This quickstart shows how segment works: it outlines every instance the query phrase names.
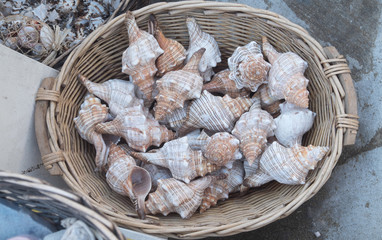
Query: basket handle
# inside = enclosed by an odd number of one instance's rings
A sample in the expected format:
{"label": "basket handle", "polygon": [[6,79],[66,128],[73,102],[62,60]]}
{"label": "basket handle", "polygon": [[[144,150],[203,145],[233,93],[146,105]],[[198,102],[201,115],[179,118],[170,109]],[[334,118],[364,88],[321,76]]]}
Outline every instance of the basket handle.
{"label": "basket handle", "polygon": [[345,114],[336,115],[337,121],[336,127],[341,127],[345,129],[343,142],[344,146],[349,145],[355,144],[356,136],[358,129],[359,124],[358,120],[357,105],[357,97],[356,92],[350,72],[351,72],[344,57],[345,56],[340,55],[336,48],[332,46],[324,47],[324,51],[329,59],[322,62],[329,63],[329,66],[324,68],[325,73],[328,78],[332,76],[337,76],[342,86],[343,90],[343,95],[345,111]]}
{"label": "basket handle", "polygon": [[42,157],[42,161],[45,167],[51,175],[62,175],[62,172],[57,162],[64,160],[63,155],[61,151],[57,152],[52,152],[49,143],[49,137],[48,128],[47,124],[46,119],[49,103],[51,101],[58,101],[59,93],[53,90],[55,78],[47,78],[43,79],[39,88],[36,96],[35,111],[35,134],[37,139],[37,143]]}

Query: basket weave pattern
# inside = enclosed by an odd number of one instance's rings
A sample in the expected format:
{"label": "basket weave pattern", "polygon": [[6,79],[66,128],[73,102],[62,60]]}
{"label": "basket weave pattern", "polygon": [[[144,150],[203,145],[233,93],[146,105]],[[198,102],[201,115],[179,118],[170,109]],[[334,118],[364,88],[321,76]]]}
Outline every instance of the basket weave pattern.
{"label": "basket weave pattern", "polygon": [[165,35],[180,42],[187,48],[188,44],[188,34],[186,24],[186,16],[194,16],[204,31],[214,36],[218,43],[222,56],[222,62],[214,72],[227,68],[227,59],[238,46],[242,46],[251,41],[261,42],[261,36],[267,36],[271,44],[280,52],[293,51],[307,61],[309,66],[304,75],[310,80],[308,87],[310,102],[309,108],[317,114],[313,127],[304,138],[304,144],[312,144],[318,146],[327,146],[331,149],[328,154],[309,175],[305,185],[294,186],[284,185],[272,182],[243,196],[237,196],[220,203],[203,214],[195,214],[190,220],[181,220],[179,216],[174,214],[167,216],[150,216],[145,220],[138,220],[132,204],[126,197],[118,195],[109,188],[102,174],[94,172],[95,166],[94,162],[95,152],[93,146],[81,139],[75,129],[73,119],[77,114],[87,90],[75,79],[79,72],[95,82],[102,82],[112,78],[129,79],[121,70],[121,57],[128,44],[127,32],[123,22],[125,16],[119,16],[93,33],[70,55],[65,63],[52,91],[41,91],[38,97],[50,101],[46,121],[49,132],[49,142],[52,153],[42,157],[48,169],[56,167],[67,183],[75,190],[87,196],[100,210],[108,215],[119,225],[143,232],[179,238],[194,238],[230,235],[259,228],[279,219],[287,216],[316,193],[328,179],[342,151],[343,135],[346,128],[356,131],[358,122],[355,116],[345,113],[343,99],[345,94],[337,75],[351,72],[342,58],[329,59],[320,44],[315,40],[301,27],[274,13],[239,4],[212,2],[188,1],[187,2],[159,3],[134,11],[139,27],[146,30],[148,17],[151,13],[155,14]]}

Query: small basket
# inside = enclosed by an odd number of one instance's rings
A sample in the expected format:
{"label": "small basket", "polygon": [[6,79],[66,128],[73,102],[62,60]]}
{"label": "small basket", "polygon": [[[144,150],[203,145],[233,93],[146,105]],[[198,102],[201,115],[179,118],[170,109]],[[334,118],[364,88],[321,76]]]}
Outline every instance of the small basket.
{"label": "small basket", "polygon": [[62,220],[69,217],[73,217],[86,223],[90,229],[94,231],[97,235],[106,239],[120,240],[125,239],[115,224],[111,222],[90,204],[86,199],[75,194],[64,191],[49,185],[35,178],[19,174],[0,171],[0,198],[16,205],[21,208],[26,209],[47,221],[47,222],[59,227],[61,219]]}
{"label": "small basket", "polygon": [[52,175],[61,175],[70,187],[84,195],[88,196],[98,209],[108,215],[120,226],[147,233],[178,238],[200,238],[210,236],[227,236],[259,228],[289,215],[302,204],[316,194],[328,179],[340,155],[344,145],[354,144],[358,127],[356,94],[346,61],[333,46],[324,48],[301,27],[274,13],[240,4],[215,2],[191,1],[178,2],[153,4],[133,12],[140,28],[147,29],[148,15],[155,14],[166,36],[177,40],[188,47],[188,34],[186,24],[186,16],[194,16],[203,30],[214,36],[218,43],[222,54],[222,62],[216,70],[227,68],[227,59],[238,46],[242,46],[251,41],[261,42],[261,36],[267,36],[270,42],[280,52],[293,51],[308,62],[309,66],[305,73],[310,82],[308,86],[310,102],[309,108],[317,114],[313,127],[304,138],[304,144],[311,144],[319,146],[327,146],[331,149],[327,155],[309,175],[305,185],[283,185],[276,182],[272,182],[243,196],[232,197],[201,214],[197,213],[190,219],[184,220],[174,213],[167,216],[150,216],[145,220],[138,219],[134,211],[134,207],[130,200],[113,192],[107,184],[103,175],[94,171],[95,167],[94,158],[95,154],[94,147],[83,140],[75,130],[73,119],[77,114],[86,90],[76,79],[78,73],[84,74],[97,83],[113,78],[128,79],[121,71],[121,55],[128,46],[127,30],[124,25],[124,16],[119,16],[90,35],[67,59],[57,79],[46,79],[37,93],[36,129],[43,162]]}

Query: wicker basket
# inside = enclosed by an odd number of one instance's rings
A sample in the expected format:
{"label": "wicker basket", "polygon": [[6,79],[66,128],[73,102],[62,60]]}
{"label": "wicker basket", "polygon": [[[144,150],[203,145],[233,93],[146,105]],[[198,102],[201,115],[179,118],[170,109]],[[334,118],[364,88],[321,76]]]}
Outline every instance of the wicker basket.
{"label": "wicker basket", "polygon": [[106,239],[120,240],[124,239],[123,235],[121,234],[116,225],[108,220],[85,199],[77,195],[59,189],[51,186],[35,178],[19,174],[0,171],[0,198],[5,200],[31,212],[42,218],[48,222],[59,228],[60,222],[62,220],[69,217],[73,217],[86,223],[97,235]]}
{"label": "wicker basket", "polygon": [[75,130],[73,119],[77,114],[86,90],[76,79],[77,73],[82,73],[96,82],[102,82],[112,78],[128,79],[127,75],[121,73],[121,55],[128,45],[128,39],[122,16],[116,18],[90,35],[68,58],[56,80],[45,80],[37,95],[36,130],[44,164],[51,173],[61,175],[71,188],[87,196],[103,212],[110,216],[118,225],[143,232],[177,238],[198,238],[210,236],[225,236],[256,229],[289,215],[318,191],[328,179],[341,153],[343,146],[354,143],[358,126],[356,96],[348,66],[345,59],[332,47],[324,48],[301,27],[274,13],[239,4],[214,2],[188,1],[184,2],[159,3],[148,6],[133,12],[140,27],[147,29],[148,16],[152,13],[156,15],[166,36],[180,41],[184,46],[188,47],[188,36],[185,20],[186,16],[194,16],[204,31],[213,35],[218,42],[222,55],[222,61],[217,70],[225,68],[227,60],[237,46],[242,46],[253,40],[260,42],[262,34],[267,36],[272,44],[281,52],[294,51],[310,64],[305,74],[310,81],[308,88],[310,92],[310,109],[317,113],[313,128],[304,138],[304,143],[330,147],[330,152],[309,175],[305,185],[294,186],[284,185],[272,182],[243,196],[232,198],[220,203],[203,214],[196,213],[190,220],[182,220],[176,213],[168,216],[150,216],[145,220],[138,220],[133,207],[128,199],[113,192],[108,186],[103,175],[94,171],[95,166],[94,161],[95,152],[93,146],[82,140]]}

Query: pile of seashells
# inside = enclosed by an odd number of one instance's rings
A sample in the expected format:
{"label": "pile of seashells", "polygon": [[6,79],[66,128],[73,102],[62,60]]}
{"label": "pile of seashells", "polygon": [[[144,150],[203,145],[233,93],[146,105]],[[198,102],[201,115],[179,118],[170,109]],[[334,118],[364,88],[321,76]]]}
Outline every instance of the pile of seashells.
{"label": "pile of seashells", "polygon": [[59,54],[66,51],[79,43],[89,34],[105,21],[117,8],[121,2],[120,0],[109,0],[105,1],[89,0],[80,1],[76,0],[61,0],[39,1],[13,0],[0,0],[0,43],[42,62],[49,65],[55,58]]}
{"label": "pile of seashells", "polygon": [[[130,44],[122,56],[122,71],[130,76],[131,81],[112,79],[100,84],[94,82],[79,74],[78,79],[89,91],[74,122],[80,136],[95,146],[97,169],[106,172],[106,179],[111,188],[120,194],[128,196],[134,202],[139,217],[144,218],[146,214],[151,214],[176,212],[183,218],[190,218],[199,207],[201,213],[225,199],[232,193],[261,185],[274,180],[284,184],[304,184],[306,176],[327,153],[328,147],[312,146],[301,146],[302,137],[312,126],[316,114],[308,109],[308,80],[303,76],[308,64],[293,52],[280,53],[263,37],[262,47],[253,41],[244,46],[237,48],[228,60],[229,69],[214,74],[213,69],[221,60],[218,45],[212,36],[202,31],[193,17],[186,19],[190,40],[187,52],[181,44],[164,36],[155,17],[151,15],[149,21],[149,33],[139,29],[131,12],[127,12],[125,19]],[[126,143],[118,144],[121,137]],[[101,99],[109,105],[102,104]]]}

